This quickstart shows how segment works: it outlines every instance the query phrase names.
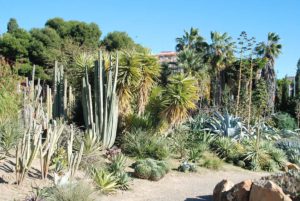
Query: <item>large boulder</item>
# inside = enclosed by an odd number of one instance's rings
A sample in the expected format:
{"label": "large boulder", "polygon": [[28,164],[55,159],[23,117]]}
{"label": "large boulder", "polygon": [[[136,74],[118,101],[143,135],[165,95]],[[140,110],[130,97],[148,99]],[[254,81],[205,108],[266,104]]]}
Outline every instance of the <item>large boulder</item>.
{"label": "large boulder", "polygon": [[221,198],[224,197],[224,193],[230,190],[234,185],[234,183],[228,180],[222,180],[222,181],[218,183],[215,187],[213,191],[213,201],[220,201],[224,200]]}
{"label": "large boulder", "polygon": [[280,187],[273,182],[268,180],[261,180],[253,183],[251,188],[249,201],[293,201],[288,197],[290,196],[285,195]]}
{"label": "large boulder", "polygon": [[243,181],[233,186],[232,189],[225,193],[226,195],[222,197],[222,201],[249,201],[251,187],[252,185],[252,180],[248,179],[248,180]]}

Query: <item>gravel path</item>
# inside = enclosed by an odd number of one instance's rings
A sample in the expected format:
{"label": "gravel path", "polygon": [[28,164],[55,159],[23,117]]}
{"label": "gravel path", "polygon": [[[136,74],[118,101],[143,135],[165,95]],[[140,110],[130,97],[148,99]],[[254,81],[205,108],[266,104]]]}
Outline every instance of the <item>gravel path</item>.
{"label": "gravel path", "polygon": [[212,201],[211,196],[215,185],[223,179],[228,179],[236,183],[246,179],[258,179],[261,177],[266,175],[266,173],[257,172],[253,172],[245,170],[235,167],[231,166],[227,166],[224,170],[218,171],[213,171],[205,169],[201,169],[199,173],[182,173],[173,171],[165,176],[163,179],[157,182],[153,182],[145,180],[137,179],[133,180],[132,190],[128,191],[121,191],[115,194],[110,196],[100,197],[97,198],[97,201],[166,201]]}

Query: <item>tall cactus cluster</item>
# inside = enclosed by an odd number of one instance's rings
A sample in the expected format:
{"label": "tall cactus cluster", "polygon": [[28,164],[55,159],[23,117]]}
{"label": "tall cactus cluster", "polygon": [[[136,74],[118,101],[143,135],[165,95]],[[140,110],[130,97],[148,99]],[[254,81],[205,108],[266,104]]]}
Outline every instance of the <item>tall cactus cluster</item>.
{"label": "tall cactus cluster", "polygon": [[[55,117],[65,117],[67,105],[67,87],[66,82],[63,78],[63,68],[61,67],[59,71],[55,70],[55,88],[56,86],[54,97],[55,100],[53,104],[51,90],[48,85],[47,88],[46,110],[45,110],[43,101],[42,90],[39,79],[36,84],[34,83],[35,71],[35,66],[33,69],[31,81],[26,80],[26,86],[22,87],[24,96],[22,115],[24,132],[22,141],[18,145],[16,151],[16,176],[17,184],[20,184],[24,179],[30,168],[35,158],[39,155],[40,157],[41,170],[42,178],[47,178],[48,172],[52,157],[58,145],[59,140],[65,127],[64,121],[58,121],[58,124],[54,118]],[[73,153],[72,149],[74,136],[73,131],[71,131],[70,142],[68,142],[68,166],[72,176],[74,175],[80,162],[83,150],[83,143],[81,146],[80,151]],[[69,90],[69,98],[73,101],[72,93]],[[54,115],[52,117],[52,105],[54,106],[53,111]],[[61,93],[61,89],[63,89],[64,93]],[[64,110],[55,110],[59,108]]]}
{"label": "tall cactus cluster", "polygon": [[53,86],[54,94],[54,98],[53,109],[52,109],[52,105],[49,105],[52,103],[51,98],[52,100],[51,93],[51,88],[49,92],[47,89],[47,94],[49,94],[49,99],[50,101],[47,100],[47,109],[48,107],[52,118],[52,112],[53,110],[53,118],[64,118],[66,119],[71,117],[71,111],[74,105],[75,100],[72,92],[72,88],[70,85],[68,88],[68,84],[67,80],[64,75],[64,69],[62,65],[58,66],[58,62],[55,62],[54,71],[54,88]]}
{"label": "tall cactus cluster", "polygon": [[98,61],[95,61],[94,72],[94,96],[92,96],[91,86],[89,82],[89,78],[87,70],[83,79],[82,100],[85,124],[92,139],[100,140],[105,148],[109,148],[114,144],[116,136],[118,120],[118,97],[116,91],[118,72],[118,53],[116,56],[116,62],[113,64],[111,55],[110,58],[110,65],[107,72],[105,71],[104,64],[103,56],[100,51]]}

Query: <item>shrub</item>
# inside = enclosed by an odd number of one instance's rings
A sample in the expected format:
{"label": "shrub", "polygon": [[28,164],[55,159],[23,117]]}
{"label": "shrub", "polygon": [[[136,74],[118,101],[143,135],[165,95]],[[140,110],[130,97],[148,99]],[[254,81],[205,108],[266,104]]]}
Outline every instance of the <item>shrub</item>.
{"label": "shrub", "polygon": [[153,181],[157,181],[163,177],[164,177],[165,174],[169,172],[170,169],[169,168],[167,163],[163,161],[159,161],[151,159],[147,159],[143,160],[140,160],[133,164],[134,171],[134,175],[139,178],[144,179],[148,179]]}
{"label": "shrub", "polygon": [[245,150],[244,151],[244,146],[238,142],[234,141],[231,139],[227,137],[219,137],[211,144],[211,148],[221,159],[225,159],[228,162],[237,164],[238,161],[241,160],[243,154]]}
{"label": "shrub", "polygon": [[11,119],[6,122],[7,123],[0,124],[0,147],[6,152],[7,152],[16,146],[22,136],[22,132],[20,124],[18,120],[19,119]]}
{"label": "shrub", "polygon": [[290,195],[291,199],[295,201],[300,201],[300,172],[298,171],[288,171],[290,172],[281,173],[261,178],[264,180],[271,180],[281,187],[284,193]]}
{"label": "shrub", "polygon": [[209,169],[218,170],[222,167],[223,163],[224,162],[215,155],[210,153],[206,153],[203,158],[201,164],[200,162],[200,166],[202,166]]}
{"label": "shrub", "polygon": [[[34,67],[29,64],[28,63],[26,64],[17,64],[18,72],[19,75],[22,76],[27,77],[31,77],[33,68]],[[43,67],[39,66],[35,66],[35,76],[37,80],[39,78],[41,80],[50,81],[51,79],[49,75],[44,71]]]}
{"label": "shrub", "polygon": [[276,143],[276,147],[282,150],[286,153],[288,160],[293,163],[300,164],[300,140],[297,138],[292,138],[288,139],[284,139],[280,140]]}
{"label": "shrub", "polygon": [[277,128],[282,129],[290,130],[294,130],[297,126],[296,127],[296,122],[295,120],[290,114],[286,113],[277,113],[277,114],[273,116],[273,119]]}
{"label": "shrub", "polygon": [[142,158],[152,158],[160,160],[168,158],[170,154],[167,140],[165,137],[152,135],[140,130],[137,131],[132,133],[126,133],[123,139],[122,147],[125,153],[133,157]]}
{"label": "shrub", "polygon": [[249,169],[256,170],[262,169],[263,170],[270,171],[274,171],[279,168],[283,166],[286,160],[286,157],[284,152],[275,147],[272,143],[273,142],[261,141],[258,145],[256,140],[251,140],[249,141],[244,141],[244,143],[246,147],[246,151],[244,154],[244,160],[246,165]]}
{"label": "shrub", "polygon": [[38,196],[42,198],[42,200],[49,201],[92,201],[91,195],[93,191],[89,185],[84,183],[71,183],[71,184],[60,186],[49,187],[42,189],[41,195]]}

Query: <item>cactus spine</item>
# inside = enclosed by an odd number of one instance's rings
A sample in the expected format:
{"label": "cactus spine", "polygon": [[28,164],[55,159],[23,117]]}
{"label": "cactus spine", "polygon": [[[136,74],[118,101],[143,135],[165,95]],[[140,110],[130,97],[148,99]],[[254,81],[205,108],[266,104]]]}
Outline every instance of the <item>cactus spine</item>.
{"label": "cactus spine", "polygon": [[94,80],[94,104],[92,100],[91,87],[89,80],[87,70],[83,79],[83,92],[82,101],[84,114],[84,118],[86,126],[92,134],[102,141],[102,145],[107,148],[111,147],[115,141],[117,128],[118,118],[118,99],[117,95],[116,90],[118,71],[118,53],[116,57],[116,62],[113,67],[112,57],[110,57],[110,66],[107,73],[106,71],[105,73],[103,57],[101,51],[99,54],[99,59],[95,61]]}

